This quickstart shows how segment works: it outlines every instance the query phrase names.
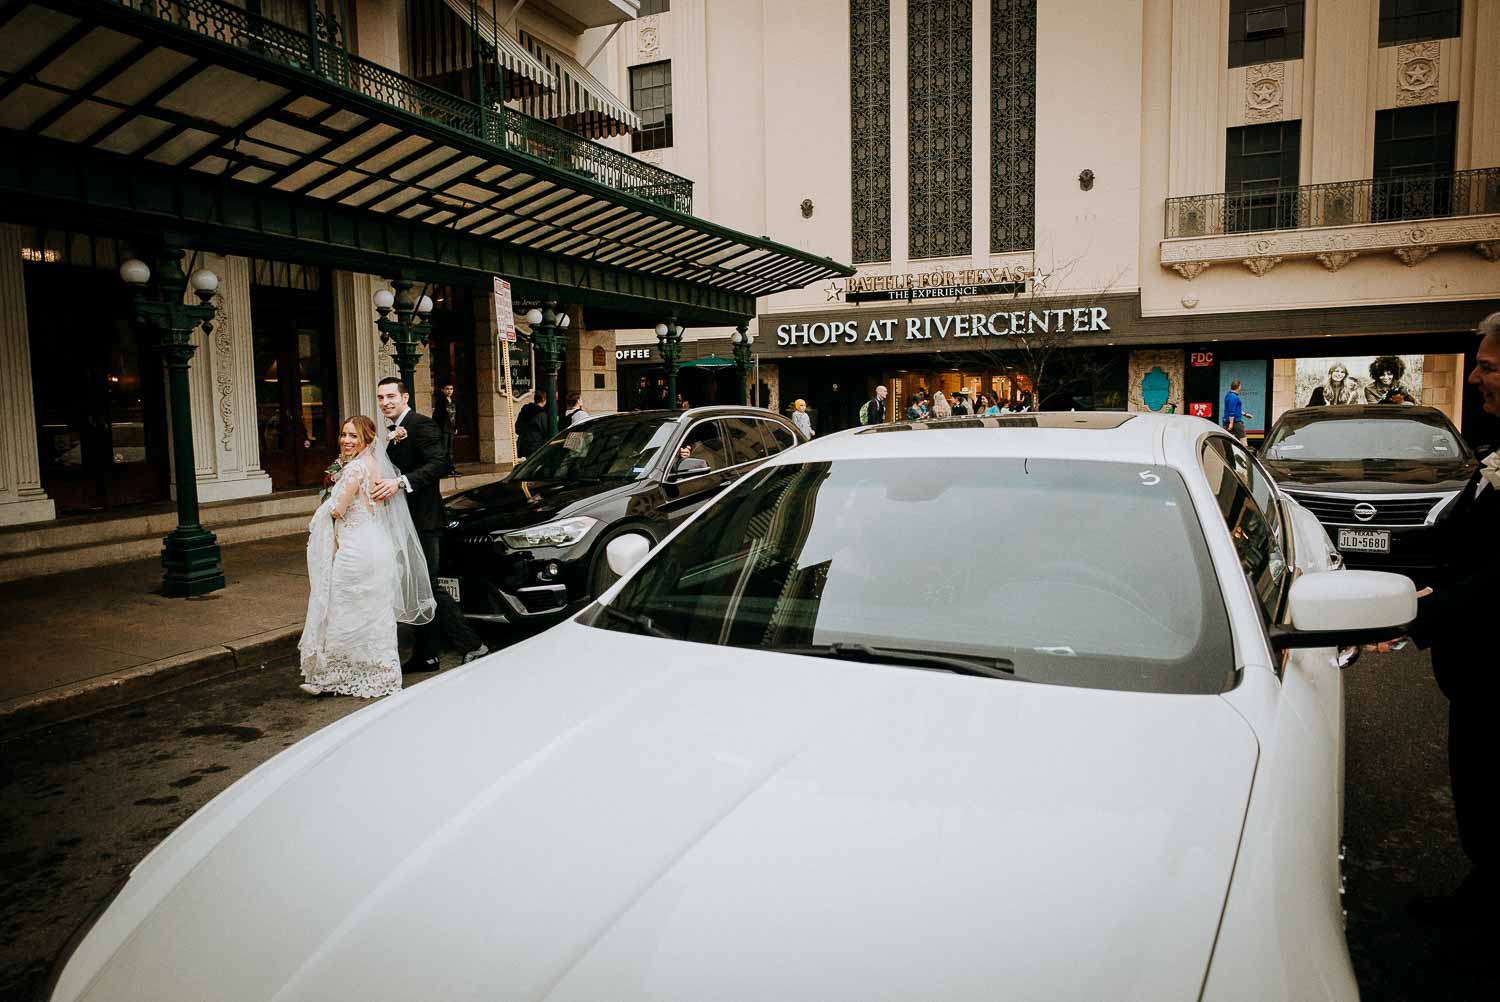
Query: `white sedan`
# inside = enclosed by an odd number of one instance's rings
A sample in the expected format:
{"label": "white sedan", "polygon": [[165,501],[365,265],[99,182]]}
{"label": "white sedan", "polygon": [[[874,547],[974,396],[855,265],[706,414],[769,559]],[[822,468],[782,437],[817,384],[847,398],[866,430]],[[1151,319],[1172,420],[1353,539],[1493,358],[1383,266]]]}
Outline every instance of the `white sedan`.
{"label": "white sedan", "polygon": [[351,715],[267,762],[187,821],[142,862],[60,969],[53,1000],[323,1002],[331,1000],[716,1000],[1339,1000],[1357,997],[1341,921],[1339,857],[1343,723],[1338,647],[1400,633],[1417,606],[1406,578],[1329,568],[1331,548],[1318,521],[1281,495],[1242,445],[1209,423],[1186,417],[1063,414],[859,428],[775,456],[652,551],[616,540],[612,560],[628,575],[574,621]]}

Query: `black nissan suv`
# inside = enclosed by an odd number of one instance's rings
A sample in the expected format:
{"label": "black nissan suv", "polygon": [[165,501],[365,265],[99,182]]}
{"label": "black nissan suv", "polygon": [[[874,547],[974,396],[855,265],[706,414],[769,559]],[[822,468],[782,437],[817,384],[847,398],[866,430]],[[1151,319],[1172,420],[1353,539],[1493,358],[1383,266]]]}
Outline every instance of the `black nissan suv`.
{"label": "black nissan suv", "polygon": [[467,618],[476,622],[548,625],[599,594],[615,581],[604,550],[615,537],[634,532],[654,543],[734,481],[769,457],[803,441],[794,425],[766,409],[726,406],[627,413],[594,418],[558,433],[502,480],[457,494],[447,500],[448,521],[442,548],[440,584],[456,596]]}
{"label": "black nissan suv", "polygon": [[1261,457],[1282,489],[1321,521],[1347,566],[1404,573],[1423,585],[1439,579],[1455,542],[1448,531],[1455,515],[1471,502],[1479,462],[1443,412],[1430,406],[1370,405],[1305,407],[1288,411],[1279,418],[1265,439]]}

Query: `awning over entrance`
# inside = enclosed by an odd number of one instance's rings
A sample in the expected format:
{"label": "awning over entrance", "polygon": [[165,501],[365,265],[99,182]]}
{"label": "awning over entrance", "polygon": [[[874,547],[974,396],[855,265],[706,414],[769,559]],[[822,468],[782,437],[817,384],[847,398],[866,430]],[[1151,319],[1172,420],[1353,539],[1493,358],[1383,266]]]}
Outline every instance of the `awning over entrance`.
{"label": "awning over entrance", "polygon": [[639,116],[571,56],[522,31],[519,40],[557,77],[558,85],[553,92],[522,98],[520,109],[529,115],[557,123],[568,130],[593,139],[621,135],[640,128]]}
{"label": "awning over entrance", "polygon": [[525,92],[533,94],[540,90],[551,91],[557,89],[558,81],[555,75],[504,29],[497,26],[489,0],[471,4],[471,0],[444,0],[447,6],[466,25],[476,28],[481,39],[494,47],[495,56],[500,65],[508,71],[508,76],[521,77],[535,86],[525,88]]}
{"label": "awning over entrance", "polygon": [[510,277],[521,295],[560,295],[655,319],[675,310],[684,324],[726,323],[755,313],[754,298],[853,273],[833,261],[691,217],[691,182],[512,110],[482,108],[218,0],[163,5],[147,0],[19,0],[0,10],[0,128],[8,153],[0,162],[0,183],[15,214],[73,211],[103,225],[250,240],[267,256],[309,254],[335,266],[481,285],[494,273]]}
{"label": "awning over entrance", "polygon": [[710,355],[704,357],[681,362],[679,368],[719,368],[733,366],[737,363],[733,359],[715,355]]}

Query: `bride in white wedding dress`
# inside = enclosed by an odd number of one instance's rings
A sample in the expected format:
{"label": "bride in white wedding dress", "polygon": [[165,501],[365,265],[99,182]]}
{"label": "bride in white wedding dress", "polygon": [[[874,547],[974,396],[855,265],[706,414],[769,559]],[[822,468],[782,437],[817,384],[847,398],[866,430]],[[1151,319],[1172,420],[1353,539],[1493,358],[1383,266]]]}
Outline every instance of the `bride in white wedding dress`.
{"label": "bride in white wedding dress", "polygon": [[385,452],[385,444],[371,419],[359,414],[344,423],[339,438],[341,466],[329,495],[311,519],[307,556],[310,590],[307,618],[299,647],[304,691],[314,695],[332,693],[371,698],[399,692],[402,682],[396,623],[422,624],[431,621],[435,607],[425,560],[402,492],[385,501],[372,500],[369,489],[378,481],[399,476]]}

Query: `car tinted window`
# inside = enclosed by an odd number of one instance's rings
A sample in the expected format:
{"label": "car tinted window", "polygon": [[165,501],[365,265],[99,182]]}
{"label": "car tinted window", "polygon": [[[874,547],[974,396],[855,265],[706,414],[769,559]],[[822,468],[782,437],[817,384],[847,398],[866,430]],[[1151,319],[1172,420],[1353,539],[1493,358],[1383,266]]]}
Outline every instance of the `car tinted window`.
{"label": "car tinted window", "polygon": [[[1231,684],[1233,663],[1227,619],[1202,532],[1180,475],[1167,468],[1113,463],[1010,459],[963,463],[936,458],[847,460],[775,466],[756,471],[660,549],[610,604],[614,614],[593,613],[587,620],[601,628],[658,632],[704,644],[773,649],[810,644],[853,644],[1010,659],[1019,678],[1065,685],[1159,692],[1221,692]],[[985,561],[935,565],[933,553],[1003,552],[1019,574],[996,575]]]}
{"label": "car tinted window", "polygon": [[1263,453],[1267,460],[1282,462],[1376,461],[1464,461],[1468,459],[1468,449],[1457,435],[1445,425],[1425,420],[1350,417],[1337,419],[1284,422],[1273,429]]}
{"label": "car tinted window", "polygon": [[1239,446],[1222,436],[1215,436],[1205,444],[1202,455],[1202,467],[1240,558],[1241,567],[1256,595],[1267,621],[1274,622],[1279,615],[1282,599],[1290,577],[1283,544],[1280,511],[1274,496],[1274,488]]}
{"label": "car tinted window", "polygon": [[758,426],[762,423],[746,418],[738,418],[732,417],[721,420],[725,435],[729,439],[734,463],[744,463],[765,459],[769,453]]}
{"label": "car tinted window", "polygon": [[792,430],[776,422],[764,421],[774,443],[772,453],[790,449],[799,443]]}
{"label": "car tinted window", "polygon": [[728,443],[725,439],[719,421],[708,420],[699,422],[691,428],[683,440],[682,447],[688,450],[690,458],[700,460],[707,464],[707,470],[719,470],[731,465]]}

